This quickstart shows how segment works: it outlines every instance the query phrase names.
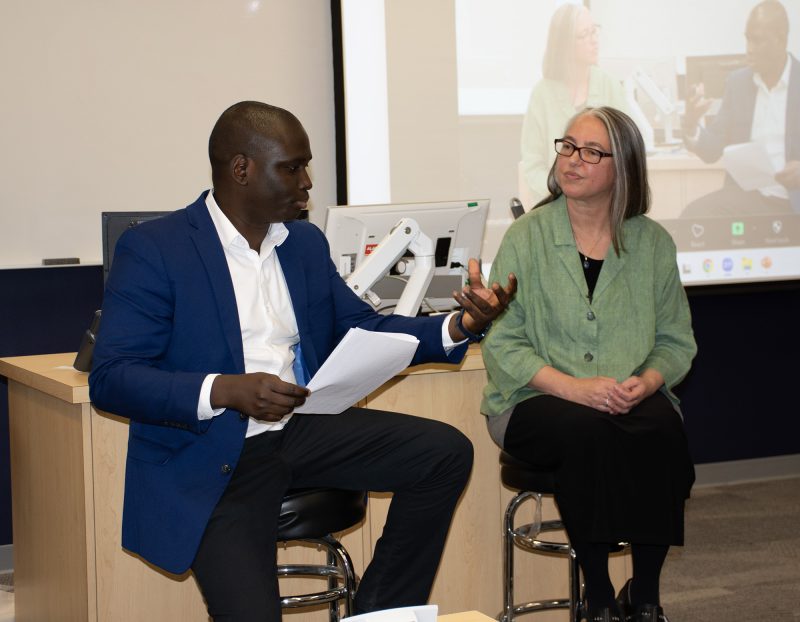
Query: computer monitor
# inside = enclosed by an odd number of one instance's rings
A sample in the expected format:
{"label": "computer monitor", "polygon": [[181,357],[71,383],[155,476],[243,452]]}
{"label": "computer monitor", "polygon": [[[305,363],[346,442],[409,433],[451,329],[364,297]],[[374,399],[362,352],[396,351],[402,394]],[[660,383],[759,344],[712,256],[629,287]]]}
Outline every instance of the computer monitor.
{"label": "computer monitor", "polygon": [[113,257],[116,244],[120,236],[128,229],[134,227],[143,222],[164,216],[171,212],[165,211],[124,211],[120,212],[101,212],[102,232],[103,268],[104,283],[108,276]]}
{"label": "computer monitor", "polygon": [[[165,211],[154,211],[150,212],[142,211],[134,212],[129,211],[125,212],[101,212],[102,245],[103,253],[103,268],[104,284],[107,279],[113,258],[116,244],[120,236],[128,229],[136,226],[145,221],[155,219],[170,213]],[[95,340],[101,321],[101,311],[97,310],[93,316],[89,328],[84,332],[73,366],[77,370],[87,372],[91,371]]]}
{"label": "computer monitor", "polygon": [[[479,258],[489,206],[489,199],[415,203],[330,206],[327,211],[325,232],[330,244],[331,258],[344,279],[368,256],[401,218],[410,218],[417,222],[421,230],[434,244],[435,270],[421,307],[421,312],[448,311],[457,306],[451,292],[461,290],[466,280],[468,259]],[[395,266],[390,269],[389,274],[374,285],[371,290],[380,298],[377,311],[391,313],[406,285],[407,276],[401,276],[403,269]]]}
{"label": "computer monitor", "polygon": [[704,87],[704,97],[711,99],[719,99],[723,96],[728,75],[733,71],[746,66],[746,54],[730,54],[726,55],[686,56],[686,76],[685,80],[686,86],[690,88],[702,83]]}

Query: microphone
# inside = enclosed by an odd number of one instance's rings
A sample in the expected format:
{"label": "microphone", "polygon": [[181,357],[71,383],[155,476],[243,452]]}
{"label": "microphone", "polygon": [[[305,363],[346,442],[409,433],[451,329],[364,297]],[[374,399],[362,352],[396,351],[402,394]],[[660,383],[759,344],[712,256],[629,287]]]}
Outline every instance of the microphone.
{"label": "microphone", "polygon": [[512,197],[510,201],[510,209],[514,219],[516,219],[523,215],[525,212],[524,208],[520,200],[516,197]]}

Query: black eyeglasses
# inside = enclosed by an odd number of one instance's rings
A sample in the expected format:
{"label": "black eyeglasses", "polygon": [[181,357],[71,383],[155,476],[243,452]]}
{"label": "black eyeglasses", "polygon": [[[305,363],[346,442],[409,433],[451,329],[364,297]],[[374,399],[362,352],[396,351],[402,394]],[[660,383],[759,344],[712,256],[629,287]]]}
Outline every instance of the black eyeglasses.
{"label": "black eyeglasses", "polygon": [[564,139],[555,139],[554,144],[556,153],[569,158],[576,150],[581,160],[587,163],[596,164],[600,162],[603,157],[613,157],[613,153],[607,153],[591,147],[578,147],[571,142]]}
{"label": "black eyeglasses", "polygon": [[601,27],[599,24],[595,24],[581,32],[576,34],[576,39],[580,41],[589,38],[599,37]]}

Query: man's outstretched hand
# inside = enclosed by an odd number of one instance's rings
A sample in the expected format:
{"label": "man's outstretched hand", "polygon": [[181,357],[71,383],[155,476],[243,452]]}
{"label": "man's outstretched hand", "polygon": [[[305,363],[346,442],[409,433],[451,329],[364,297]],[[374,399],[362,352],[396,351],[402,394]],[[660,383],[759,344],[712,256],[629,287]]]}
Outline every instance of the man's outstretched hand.
{"label": "man's outstretched hand", "polygon": [[[481,334],[487,326],[506,309],[517,288],[517,280],[513,273],[508,274],[508,282],[505,287],[496,282],[492,283],[490,287],[486,287],[483,283],[480,272],[480,263],[475,259],[470,259],[468,265],[468,284],[464,286],[461,292],[453,292],[453,297],[463,308],[465,312],[462,321],[464,328],[474,334]],[[452,341],[460,341],[468,337],[457,328],[455,315],[453,317],[448,328]]]}

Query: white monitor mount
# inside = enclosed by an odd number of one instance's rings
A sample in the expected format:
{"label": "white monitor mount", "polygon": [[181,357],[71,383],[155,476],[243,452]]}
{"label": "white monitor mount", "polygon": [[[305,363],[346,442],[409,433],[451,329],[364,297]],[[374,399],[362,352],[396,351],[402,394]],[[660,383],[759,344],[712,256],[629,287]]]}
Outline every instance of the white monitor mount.
{"label": "white monitor mount", "polygon": [[[642,118],[647,122],[636,101],[634,90],[638,89],[646,95],[653,103],[660,114],[663,121],[664,133],[663,144],[668,145],[676,144],[680,142],[673,137],[673,117],[676,107],[662,91],[649,74],[638,67],[624,82],[628,104],[636,107]],[[648,125],[648,136],[644,136],[647,147],[653,147],[647,142],[652,142],[652,126]]]}
{"label": "white monitor mount", "polygon": [[[377,307],[381,301],[371,290],[375,283],[382,278],[396,265],[403,268],[411,268],[411,273],[395,308],[394,314],[414,317],[416,315],[434,274],[435,267],[434,258],[434,245],[430,238],[421,231],[417,222],[410,218],[402,218],[361,263],[346,279],[347,284],[358,296],[367,298]],[[414,255],[413,262],[399,262],[407,249]]]}

